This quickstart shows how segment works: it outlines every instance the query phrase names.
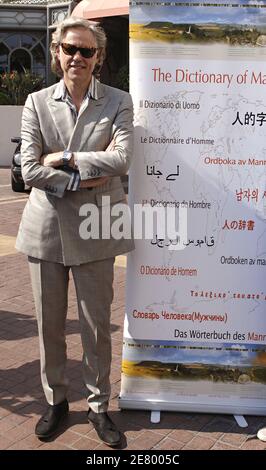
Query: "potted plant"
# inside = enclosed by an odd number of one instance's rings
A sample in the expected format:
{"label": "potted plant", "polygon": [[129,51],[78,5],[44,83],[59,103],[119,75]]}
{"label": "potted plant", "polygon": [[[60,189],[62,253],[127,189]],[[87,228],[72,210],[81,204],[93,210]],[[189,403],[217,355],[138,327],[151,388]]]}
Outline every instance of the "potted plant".
{"label": "potted plant", "polygon": [[5,105],[24,105],[28,94],[41,89],[43,87],[44,81],[43,77],[33,74],[29,71],[25,71],[24,73],[19,73],[16,71],[8,73],[4,73],[0,75],[0,104]]}

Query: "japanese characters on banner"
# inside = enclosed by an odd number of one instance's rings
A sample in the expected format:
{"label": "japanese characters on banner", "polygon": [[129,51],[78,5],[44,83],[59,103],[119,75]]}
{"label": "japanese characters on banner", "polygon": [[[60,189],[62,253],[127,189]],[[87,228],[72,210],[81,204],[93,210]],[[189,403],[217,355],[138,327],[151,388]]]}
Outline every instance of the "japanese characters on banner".
{"label": "japanese characters on banner", "polygon": [[[264,2],[233,1],[227,2],[165,2],[155,1],[130,2],[131,92],[134,100],[136,132],[135,141],[135,157],[130,175],[130,199],[132,214],[136,204],[143,209],[143,217],[153,209],[160,221],[159,225],[149,218],[152,235],[136,239],[136,250],[128,256],[126,309],[120,407],[193,411],[202,411],[266,415],[266,6]],[[162,213],[170,220],[176,218],[174,236],[162,229]]]}

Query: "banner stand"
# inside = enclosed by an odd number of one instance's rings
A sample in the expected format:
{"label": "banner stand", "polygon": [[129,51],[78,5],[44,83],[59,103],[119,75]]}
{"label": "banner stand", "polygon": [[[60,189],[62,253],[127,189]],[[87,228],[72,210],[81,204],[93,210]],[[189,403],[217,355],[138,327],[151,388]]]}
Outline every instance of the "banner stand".
{"label": "banner stand", "polygon": [[264,406],[257,406],[259,407],[251,406],[247,407],[247,405],[239,406],[235,404],[209,404],[197,402],[193,403],[182,402],[181,400],[175,403],[167,401],[156,402],[152,400],[136,400],[129,398],[123,398],[119,397],[118,405],[120,409],[137,409],[148,410],[157,412],[166,411],[183,412],[225,414],[229,414],[235,416],[251,415],[260,416],[266,416],[266,410]]}
{"label": "banner stand", "polygon": [[233,5],[217,0],[210,2],[147,0],[138,3],[132,0],[130,6],[130,80],[135,116],[134,155],[129,177],[129,205],[132,216],[136,249],[127,257],[126,306],[120,399],[119,408],[151,410],[151,419],[158,419],[161,411],[229,414],[234,416],[240,427],[246,426],[244,415],[266,416],[266,157],[265,141],[266,121],[265,69],[266,57],[266,2],[234,1]]}
{"label": "banner stand", "polygon": [[234,415],[234,418],[237,423],[239,427],[244,428],[248,427],[248,424],[244,417],[245,416],[239,415]]}

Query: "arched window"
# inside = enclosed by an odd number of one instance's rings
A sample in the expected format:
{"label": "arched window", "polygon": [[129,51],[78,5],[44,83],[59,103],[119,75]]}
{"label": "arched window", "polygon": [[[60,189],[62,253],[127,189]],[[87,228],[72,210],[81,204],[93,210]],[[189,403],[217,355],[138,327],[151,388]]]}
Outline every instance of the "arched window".
{"label": "arched window", "polygon": [[45,65],[46,63],[42,45],[39,43],[32,49],[33,63],[33,72],[39,75],[45,76]]}
{"label": "arched window", "polygon": [[6,45],[2,43],[0,43],[0,73],[9,71],[8,70],[8,60],[9,50],[7,46],[6,48]]}
{"label": "arched window", "polygon": [[16,71],[19,73],[24,73],[28,70],[31,70],[31,61],[31,57],[29,53],[29,52],[24,49],[16,49],[11,53],[10,58],[10,71]]}
{"label": "arched window", "polygon": [[36,32],[34,35],[30,33],[29,34],[23,33],[2,33],[0,37],[0,73],[5,72],[10,72],[14,70],[21,72],[28,70],[36,74],[41,75],[44,79],[46,71],[46,56],[45,52],[46,34]]}

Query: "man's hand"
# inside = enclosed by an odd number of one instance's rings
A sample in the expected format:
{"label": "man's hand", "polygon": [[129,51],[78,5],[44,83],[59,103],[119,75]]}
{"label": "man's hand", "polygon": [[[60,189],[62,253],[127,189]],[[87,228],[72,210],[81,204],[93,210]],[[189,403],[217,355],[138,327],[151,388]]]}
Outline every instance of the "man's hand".
{"label": "man's hand", "polygon": [[44,166],[49,167],[53,167],[55,168],[61,165],[62,165],[62,158],[63,152],[61,151],[62,152],[57,152],[41,156],[40,163]]}
{"label": "man's hand", "polygon": [[[62,159],[63,157],[63,152],[61,151],[59,152],[52,153],[45,155],[43,155],[40,160],[40,162],[43,166],[56,168],[57,167],[61,166],[63,163]],[[68,166],[71,168],[73,168],[75,164],[74,161],[74,157],[72,154],[72,157],[70,161],[68,162]]]}
{"label": "man's hand", "polygon": [[87,180],[80,181],[79,188],[93,188],[104,185],[110,178],[109,176],[103,176],[105,177],[94,178]]}
{"label": "man's hand", "polygon": [[[44,155],[41,157],[40,162],[43,166],[56,168],[57,167],[62,166],[63,162],[62,160],[63,156],[63,151],[59,151],[61,152],[56,152]],[[95,187],[105,183],[100,183],[101,178],[96,178],[95,183],[97,179],[97,184],[93,184],[94,179],[90,180],[91,185],[89,186],[85,186],[86,187]],[[109,144],[107,148],[106,147],[106,151],[111,151],[114,149],[115,145],[115,140],[113,139]],[[68,167],[72,168],[76,167],[74,158],[74,154],[68,163]],[[84,187],[84,186],[80,186],[80,187]]]}

